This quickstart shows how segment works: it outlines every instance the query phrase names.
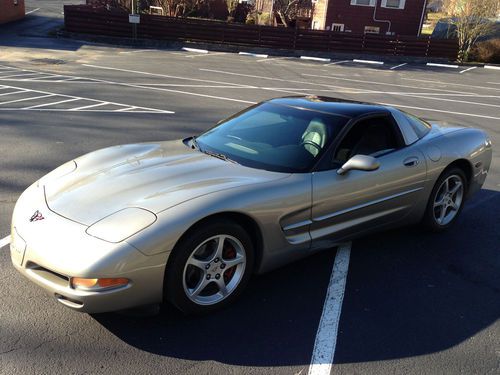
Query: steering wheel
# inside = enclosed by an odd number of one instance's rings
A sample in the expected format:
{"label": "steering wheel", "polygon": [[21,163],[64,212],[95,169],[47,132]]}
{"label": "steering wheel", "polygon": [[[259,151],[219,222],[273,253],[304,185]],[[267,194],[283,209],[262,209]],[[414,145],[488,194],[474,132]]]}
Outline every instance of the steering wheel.
{"label": "steering wheel", "polygon": [[310,145],[314,147],[318,152],[318,154],[321,150],[322,149],[321,146],[314,142],[310,140],[304,140],[301,142],[301,146]]}

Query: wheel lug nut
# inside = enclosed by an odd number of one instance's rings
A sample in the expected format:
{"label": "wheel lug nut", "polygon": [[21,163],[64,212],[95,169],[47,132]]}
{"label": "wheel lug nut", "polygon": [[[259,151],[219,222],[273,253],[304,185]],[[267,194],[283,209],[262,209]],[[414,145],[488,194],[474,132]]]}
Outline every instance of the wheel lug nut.
{"label": "wheel lug nut", "polygon": [[219,262],[219,258],[215,258],[214,261],[215,263]]}
{"label": "wheel lug nut", "polygon": [[226,266],[223,262],[222,264],[221,262],[220,269],[224,269]]}
{"label": "wheel lug nut", "polygon": [[210,264],[207,264],[205,267],[206,271],[207,270],[210,268]]}
{"label": "wheel lug nut", "polygon": [[206,279],[209,280],[211,279],[211,275],[209,274],[207,274]]}
{"label": "wheel lug nut", "polygon": [[216,274],[215,277],[218,281],[220,278],[220,274]]}

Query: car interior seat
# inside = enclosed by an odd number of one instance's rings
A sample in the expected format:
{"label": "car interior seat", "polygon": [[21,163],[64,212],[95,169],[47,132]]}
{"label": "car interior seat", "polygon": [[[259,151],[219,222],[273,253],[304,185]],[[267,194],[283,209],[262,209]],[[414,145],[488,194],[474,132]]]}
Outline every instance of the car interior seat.
{"label": "car interior seat", "polygon": [[310,122],[303,134],[301,139],[305,149],[314,156],[317,156],[326,143],[327,137],[327,127],[321,119],[317,118],[313,118]]}

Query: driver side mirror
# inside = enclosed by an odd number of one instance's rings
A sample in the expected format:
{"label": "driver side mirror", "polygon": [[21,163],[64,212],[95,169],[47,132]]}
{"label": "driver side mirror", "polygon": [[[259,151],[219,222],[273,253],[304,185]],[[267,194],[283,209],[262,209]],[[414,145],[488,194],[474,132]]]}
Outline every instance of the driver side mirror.
{"label": "driver side mirror", "polygon": [[342,165],[342,167],[337,170],[337,175],[342,175],[346,174],[349,170],[372,171],[376,170],[381,166],[377,159],[371,156],[358,154],[350,158],[346,163]]}

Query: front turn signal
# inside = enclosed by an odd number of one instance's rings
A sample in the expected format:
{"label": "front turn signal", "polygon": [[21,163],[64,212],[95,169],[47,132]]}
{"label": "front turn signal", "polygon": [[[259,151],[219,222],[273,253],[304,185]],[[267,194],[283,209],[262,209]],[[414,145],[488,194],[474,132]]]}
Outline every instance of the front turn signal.
{"label": "front turn signal", "polygon": [[75,289],[96,290],[112,288],[127,285],[129,282],[129,280],[125,278],[86,278],[73,277],[71,280],[71,287]]}

